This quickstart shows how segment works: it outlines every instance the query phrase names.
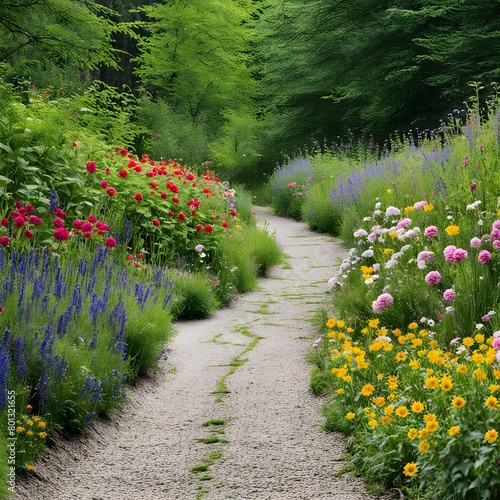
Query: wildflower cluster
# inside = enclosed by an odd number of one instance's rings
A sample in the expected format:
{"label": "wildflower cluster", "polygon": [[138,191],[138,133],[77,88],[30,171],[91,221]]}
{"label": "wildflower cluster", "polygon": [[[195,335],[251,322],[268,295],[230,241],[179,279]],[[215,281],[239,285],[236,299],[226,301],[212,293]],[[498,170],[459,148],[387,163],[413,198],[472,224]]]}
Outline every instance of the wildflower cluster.
{"label": "wildflower cluster", "polygon": [[[466,491],[480,498],[492,498],[500,495],[500,485],[496,479],[500,450],[499,430],[500,426],[500,331],[490,335],[479,328],[463,339],[455,338],[449,346],[440,344],[438,332],[411,322],[405,330],[384,328],[378,318],[373,318],[359,331],[346,327],[345,321],[330,319],[327,324],[328,329],[322,345],[329,355],[328,369],[333,374],[337,391],[336,401],[350,429],[356,437],[353,455],[358,465],[383,480],[392,481],[397,485],[411,486],[413,479],[417,480],[419,489],[434,498],[451,498]],[[453,485],[446,479],[452,475]]]}

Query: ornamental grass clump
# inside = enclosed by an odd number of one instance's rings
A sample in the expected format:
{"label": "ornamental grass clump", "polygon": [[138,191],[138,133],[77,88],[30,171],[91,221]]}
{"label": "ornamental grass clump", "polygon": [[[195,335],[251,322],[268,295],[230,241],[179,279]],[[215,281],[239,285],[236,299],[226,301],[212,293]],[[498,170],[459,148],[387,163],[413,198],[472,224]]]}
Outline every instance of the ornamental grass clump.
{"label": "ornamental grass clump", "polygon": [[322,352],[324,369],[333,374],[334,403],[326,410],[330,426],[354,434],[351,456],[354,463],[371,480],[394,485],[411,495],[418,491],[425,498],[496,498],[500,493],[498,466],[500,459],[500,441],[497,436],[500,425],[500,332],[489,333],[480,325],[462,339],[458,338],[447,344],[443,342],[439,326],[433,328],[413,322],[403,329],[386,328],[377,317],[372,317],[363,328],[354,329],[341,320],[329,319],[321,343],[315,347]]}

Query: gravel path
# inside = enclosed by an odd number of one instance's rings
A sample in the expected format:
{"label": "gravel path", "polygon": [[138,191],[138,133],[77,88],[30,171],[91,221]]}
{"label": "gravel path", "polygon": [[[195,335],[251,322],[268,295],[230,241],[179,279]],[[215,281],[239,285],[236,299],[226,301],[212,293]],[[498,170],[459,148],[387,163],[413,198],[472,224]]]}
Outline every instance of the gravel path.
{"label": "gravel path", "polygon": [[28,500],[272,500],[343,500],[374,499],[378,496],[368,494],[361,479],[346,474],[339,477],[334,475],[346,464],[340,460],[347,447],[341,434],[322,432],[321,401],[308,393],[310,367],[304,358],[314,338],[315,328],[309,320],[325,298],[326,283],[347,251],[340,244],[310,231],[305,224],[274,216],[267,209],[255,207],[259,220],[266,220],[289,256],[289,265],[274,268],[269,278],[260,280],[260,290],[242,296],[231,308],[222,310],[209,320],[176,323],[178,332],[172,343],[173,352],[157,374],[140,382],[129,391],[129,402],[109,421],[100,421],[92,426],[87,437],[60,441],[38,461],[36,475],[19,481],[16,490],[20,498]]}

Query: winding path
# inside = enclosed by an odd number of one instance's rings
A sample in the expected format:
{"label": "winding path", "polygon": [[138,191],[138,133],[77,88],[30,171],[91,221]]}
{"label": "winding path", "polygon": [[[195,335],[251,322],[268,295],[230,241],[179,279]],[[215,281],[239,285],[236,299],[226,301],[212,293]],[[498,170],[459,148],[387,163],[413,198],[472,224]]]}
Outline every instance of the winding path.
{"label": "winding path", "polygon": [[341,434],[322,432],[321,401],[308,393],[310,368],[305,359],[316,330],[310,320],[325,298],[326,284],[346,250],[330,238],[313,233],[304,224],[272,215],[267,209],[256,207],[256,215],[261,221],[266,220],[289,256],[288,265],[273,269],[269,278],[260,280],[260,290],[241,296],[232,307],[219,311],[212,319],[176,323],[178,332],[171,345],[173,352],[157,374],[140,382],[129,391],[129,402],[109,421],[101,421],[93,425],[86,438],[62,439],[38,461],[36,475],[19,481],[16,490],[22,500],[352,500],[378,498],[367,492],[361,479],[349,475],[335,476],[345,464],[340,457],[347,447]]}

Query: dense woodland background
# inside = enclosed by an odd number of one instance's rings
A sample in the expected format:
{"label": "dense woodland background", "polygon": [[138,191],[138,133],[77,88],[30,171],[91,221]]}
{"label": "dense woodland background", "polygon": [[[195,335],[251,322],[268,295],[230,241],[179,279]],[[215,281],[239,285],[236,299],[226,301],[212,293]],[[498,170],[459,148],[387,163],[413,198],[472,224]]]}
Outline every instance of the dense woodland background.
{"label": "dense woodland background", "polygon": [[91,98],[93,106],[80,105],[98,120],[85,119],[88,126],[106,128],[102,122],[114,119],[119,111],[123,134],[109,134],[109,140],[140,154],[177,158],[193,165],[208,161],[224,176],[246,182],[258,182],[278,165],[301,154],[334,150],[360,140],[383,146],[392,135],[406,137],[439,127],[440,120],[464,115],[465,101],[476,92],[469,87],[473,81],[486,97],[495,93],[495,82],[500,74],[500,2],[493,0],[228,0],[3,0],[0,4],[0,105],[16,100],[28,106],[33,89],[43,89],[50,103]]}

